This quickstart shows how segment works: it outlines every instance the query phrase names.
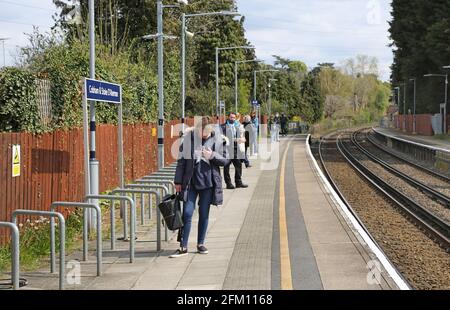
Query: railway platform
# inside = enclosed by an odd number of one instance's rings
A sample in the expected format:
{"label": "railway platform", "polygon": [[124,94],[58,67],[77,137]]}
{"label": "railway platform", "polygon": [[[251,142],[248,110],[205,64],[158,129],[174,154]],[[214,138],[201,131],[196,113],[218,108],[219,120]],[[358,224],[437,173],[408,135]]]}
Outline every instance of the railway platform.
{"label": "railway platform", "polygon": [[[209,250],[208,256],[194,253],[197,230],[195,213],[189,248],[189,255],[174,259],[168,258],[178,247],[176,234],[170,234],[168,242],[163,242],[161,251],[155,251],[154,221],[142,226],[138,226],[135,263],[128,262],[128,242],[119,242],[117,251],[104,251],[103,276],[96,277],[95,251],[91,251],[88,262],[80,262],[81,279],[66,283],[66,289],[85,290],[109,289],[132,290],[214,290],[227,289],[240,290],[244,289],[263,290],[309,290],[360,289],[375,290],[400,289],[399,277],[382,256],[370,243],[349,213],[345,211],[331,191],[313,158],[304,135],[282,139],[279,145],[280,164],[274,170],[264,170],[261,159],[252,159],[253,168],[244,169],[244,181],[249,184],[249,188],[226,191],[224,205],[220,207],[212,207],[206,245]],[[58,289],[58,275],[48,275],[48,267],[36,272],[22,272],[20,276],[27,279],[29,284],[22,289]],[[76,251],[65,259],[70,262],[81,261],[82,251]],[[74,274],[68,270],[68,279]],[[104,241],[105,250],[109,241]]]}
{"label": "railway platform", "polygon": [[392,129],[378,127],[373,130],[388,137],[393,137],[401,139],[426,146],[432,149],[441,150],[445,151],[450,152],[450,140],[442,140],[432,137],[427,136],[415,135],[405,133],[400,130]]}

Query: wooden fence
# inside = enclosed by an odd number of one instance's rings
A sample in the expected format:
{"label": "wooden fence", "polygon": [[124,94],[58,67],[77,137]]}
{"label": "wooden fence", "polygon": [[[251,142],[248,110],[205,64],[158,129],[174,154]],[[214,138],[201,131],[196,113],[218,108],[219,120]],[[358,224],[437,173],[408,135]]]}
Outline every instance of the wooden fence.
{"label": "wooden fence", "polygon": [[[73,129],[69,130],[60,130],[40,135],[34,135],[26,132],[18,133],[0,133],[0,221],[10,221],[12,211],[17,209],[40,210],[49,210],[50,204],[55,201],[82,201],[84,194],[84,176],[83,137],[82,129]],[[124,147],[125,177],[126,181],[134,180],[157,170],[157,146],[156,125],[152,124],[124,125]],[[118,187],[117,144],[117,127],[112,125],[100,125],[97,129],[97,157],[100,163],[100,193]],[[165,163],[170,164],[175,160],[171,155],[172,144],[178,139],[177,131],[173,126],[177,125],[180,121],[172,121],[165,124]],[[17,177],[12,177],[12,151],[13,145],[20,145],[21,160],[20,164],[21,174]],[[0,230],[0,244],[4,244],[7,239],[6,230]],[[187,123],[192,125],[193,119],[188,119]]]}

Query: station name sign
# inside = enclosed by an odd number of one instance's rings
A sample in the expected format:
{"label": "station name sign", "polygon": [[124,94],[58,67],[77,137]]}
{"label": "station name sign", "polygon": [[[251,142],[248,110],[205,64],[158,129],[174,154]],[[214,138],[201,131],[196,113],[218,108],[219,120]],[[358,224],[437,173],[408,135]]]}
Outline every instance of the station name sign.
{"label": "station name sign", "polygon": [[122,90],[120,85],[110,83],[91,79],[85,79],[85,91],[86,99],[88,100],[104,102],[116,103],[120,103],[121,101]]}

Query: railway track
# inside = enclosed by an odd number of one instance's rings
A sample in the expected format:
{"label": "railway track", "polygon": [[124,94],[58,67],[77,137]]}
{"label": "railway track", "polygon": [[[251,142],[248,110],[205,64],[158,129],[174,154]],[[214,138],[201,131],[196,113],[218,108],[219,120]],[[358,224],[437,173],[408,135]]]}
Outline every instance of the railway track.
{"label": "railway track", "polygon": [[379,142],[377,142],[377,140],[373,133],[374,132],[368,132],[366,136],[368,141],[374,146],[383,152],[403,162],[408,164],[409,165],[425,172],[426,173],[450,184],[450,177],[442,173],[440,173],[436,171],[407,158],[404,156],[402,156],[388,148],[388,147],[383,145]]}
{"label": "railway track", "polygon": [[[429,236],[448,252],[450,252],[450,228],[449,224],[409,197],[374,173],[357,158],[352,153],[350,149],[347,145],[350,143],[372,160],[403,179],[409,183],[411,179],[398,171],[390,167],[379,159],[375,158],[358,144],[355,137],[358,132],[354,132],[350,136],[347,143],[343,141],[341,135],[337,140],[337,145],[339,150],[348,161],[369,181],[380,190],[381,190],[391,198],[407,217],[411,220]],[[430,191],[429,193],[430,197],[434,191]],[[420,187],[419,183],[413,183]]]}
{"label": "railway track", "polygon": [[[323,171],[336,191],[372,238],[410,284],[413,288],[421,289],[450,288],[450,261],[448,236],[443,235],[436,227],[420,217],[414,209],[408,207],[396,193],[391,193],[377,182],[364,173],[367,168],[359,162],[358,158],[352,158],[352,152],[358,153],[360,160],[364,155],[351,141],[351,135],[330,135],[320,140],[317,146],[311,148]],[[370,160],[366,156],[363,161],[366,165]],[[424,194],[419,193],[429,199]]]}
{"label": "railway track", "polygon": [[[450,197],[426,184],[425,183],[414,178],[403,172],[399,169],[395,168],[390,164],[386,161],[378,157],[373,154],[362,145],[358,140],[358,136],[364,134],[362,130],[353,132],[351,139],[353,144],[362,152],[373,161],[375,162],[393,174],[403,179],[410,184],[418,189],[431,198],[443,204],[447,209],[450,208]],[[365,134],[366,139],[368,134]]]}

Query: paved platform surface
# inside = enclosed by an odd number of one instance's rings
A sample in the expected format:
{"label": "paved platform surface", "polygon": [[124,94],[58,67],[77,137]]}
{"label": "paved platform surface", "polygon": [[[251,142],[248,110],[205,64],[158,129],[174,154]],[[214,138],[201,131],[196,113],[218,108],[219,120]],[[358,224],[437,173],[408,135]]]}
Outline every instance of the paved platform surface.
{"label": "paved platform surface", "polygon": [[423,144],[431,147],[444,149],[450,152],[450,141],[442,140],[438,139],[434,137],[417,135],[408,134],[396,129],[389,129],[378,127],[377,126],[376,130],[383,134],[397,137],[402,139],[409,140],[413,142]]}
{"label": "paved platform surface", "polygon": [[[327,193],[306,151],[305,136],[286,138],[280,144],[280,163],[274,170],[262,170],[260,165],[263,161],[254,159],[252,168],[244,169],[244,181],[250,185],[248,189],[225,191],[225,203],[221,208],[212,207],[206,245],[209,250],[208,256],[195,253],[198,214],[195,213],[189,245],[189,256],[173,259],[168,257],[178,246],[175,234],[171,234],[169,242],[163,242],[163,251],[155,252],[155,222],[138,227],[136,262],[132,265],[128,261],[128,242],[118,242],[118,251],[104,251],[103,277],[95,277],[95,252],[92,250],[89,262],[81,262],[81,283],[66,285],[66,289],[107,289],[134,290],[161,289],[165,290],[258,289],[390,289],[397,288],[383,270],[381,283],[370,284],[367,280],[369,271],[366,263],[375,258]],[[49,277],[47,268],[37,272],[21,274],[29,280],[28,289],[57,289],[58,278],[56,274]],[[74,252],[66,261],[81,259],[81,252]],[[104,247],[106,250],[109,242],[105,240]]]}

